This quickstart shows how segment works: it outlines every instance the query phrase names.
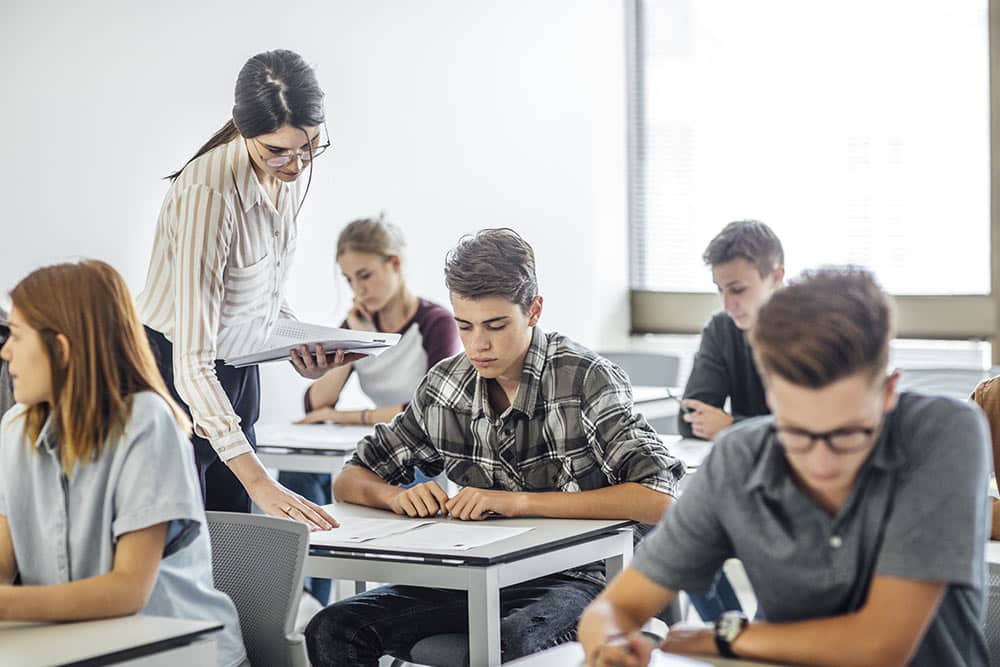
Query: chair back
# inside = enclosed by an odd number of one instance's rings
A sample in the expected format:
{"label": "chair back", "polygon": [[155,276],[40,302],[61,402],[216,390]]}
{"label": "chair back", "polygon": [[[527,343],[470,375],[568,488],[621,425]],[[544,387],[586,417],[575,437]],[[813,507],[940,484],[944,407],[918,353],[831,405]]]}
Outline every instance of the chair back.
{"label": "chair back", "polygon": [[208,511],[206,515],[212,548],[213,571],[216,588],[230,596],[236,606],[249,662],[254,665],[307,667],[308,663],[303,636],[293,630],[303,585],[303,570],[309,542],[309,529],[304,523],[257,514]]}
{"label": "chair back", "polygon": [[989,657],[989,663],[991,667],[1000,667],[1000,564],[988,563],[987,594],[987,608],[985,633]]}

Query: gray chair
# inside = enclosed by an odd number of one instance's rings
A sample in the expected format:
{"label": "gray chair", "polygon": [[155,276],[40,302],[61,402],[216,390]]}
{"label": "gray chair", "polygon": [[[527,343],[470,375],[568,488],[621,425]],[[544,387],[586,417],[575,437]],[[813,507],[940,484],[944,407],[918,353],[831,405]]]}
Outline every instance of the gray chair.
{"label": "gray chair", "polygon": [[961,368],[900,368],[899,389],[929,394],[948,396],[962,400],[968,399],[976,385],[983,380],[991,377],[992,373],[989,369]]}
{"label": "gray chair", "polygon": [[987,593],[987,608],[985,632],[989,656],[989,663],[991,667],[1000,667],[1000,564],[988,563]]}
{"label": "gray chair", "polygon": [[[677,386],[679,377],[680,357],[673,354],[641,352],[601,352],[599,354],[621,368],[628,376],[633,386],[661,387],[669,388]],[[649,420],[650,425],[660,434],[677,434],[676,420],[672,417],[663,417]]]}
{"label": "gray chair", "polygon": [[279,667],[308,667],[308,660],[303,636],[294,630],[299,600],[303,587],[303,570],[309,542],[309,529],[304,523],[262,515],[226,512],[206,512],[212,548],[213,573],[216,588],[230,596],[237,609],[248,658],[251,664]]}

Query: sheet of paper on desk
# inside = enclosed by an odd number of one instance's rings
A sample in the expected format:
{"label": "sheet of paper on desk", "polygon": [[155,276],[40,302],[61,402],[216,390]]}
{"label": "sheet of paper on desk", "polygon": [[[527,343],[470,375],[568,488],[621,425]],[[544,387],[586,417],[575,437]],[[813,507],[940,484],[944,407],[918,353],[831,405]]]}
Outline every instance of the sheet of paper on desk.
{"label": "sheet of paper on desk", "polygon": [[356,518],[340,522],[341,526],[332,530],[324,531],[317,531],[310,534],[310,545],[328,545],[348,543],[360,543],[408,532],[432,522],[429,521],[408,521],[397,519],[366,519]]}
{"label": "sheet of paper on desk", "polygon": [[379,539],[372,542],[372,546],[387,547],[406,547],[420,549],[443,549],[466,550],[483,546],[528,532],[533,527],[508,527],[482,524],[457,520],[432,523],[405,534]]}
{"label": "sheet of paper on desk", "polygon": [[[712,664],[704,661],[656,650],[652,653],[651,658],[649,663],[649,667],[712,667]],[[581,662],[579,667],[585,667],[586,662]]]}

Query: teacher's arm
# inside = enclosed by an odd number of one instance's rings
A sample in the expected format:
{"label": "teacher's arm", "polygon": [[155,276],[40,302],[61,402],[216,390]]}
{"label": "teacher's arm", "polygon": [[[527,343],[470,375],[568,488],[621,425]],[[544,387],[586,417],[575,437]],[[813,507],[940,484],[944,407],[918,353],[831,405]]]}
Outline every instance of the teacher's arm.
{"label": "teacher's arm", "polygon": [[194,184],[180,193],[179,209],[188,213],[179,217],[174,249],[175,257],[174,287],[175,314],[172,364],[177,392],[190,409],[196,434],[208,440],[220,458],[234,473],[258,507],[270,515],[303,521],[323,530],[337,525],[334,519],[317,505],[286,489],[271,478],[255,454],[240,426],[241,422],[215,373],[217,353],[216,333],[219,329],[224,291],[224,278],[234,226],[234,219],[221,194],[207,187]]}

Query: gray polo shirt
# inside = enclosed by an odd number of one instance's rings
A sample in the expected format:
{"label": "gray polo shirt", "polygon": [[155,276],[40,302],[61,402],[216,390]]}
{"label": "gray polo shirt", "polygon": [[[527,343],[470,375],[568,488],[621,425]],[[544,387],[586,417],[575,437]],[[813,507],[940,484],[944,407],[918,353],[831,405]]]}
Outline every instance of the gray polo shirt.
{"label": "gray polo shirt", "polygon": [[862,469],[847,502],[834,517],[820,508],[793,480],[782,449],[769,432],[773,417],[758,417],[738,424],[722,434],[685,491],[638,550],[632,565],[650,579],[672,590],[706,591],[723,562],[732,556],[741,560],[767,620],[781,622],[833,616],[855,611],[864,605],[873,576],[948,583],[946,592],[911,665],[985,665],[989,661],[983,632],[988,500],[982,492],[990,471],[989,432],[981,411],[963,401],[903,393],[895,410],[887,415],[882,435]]}
{"label": "gray polo shirt", "polygon": [[166,403],[152,391],[134,394],[131,415],[123,435],[109,444],[95,461],[78,465],[68,478],[62,474],[55,423],[50,417],[39,437],[40,448],[31,447],[24,432],[23,405],[17,405],[6,415],[0,427],[0,514],[7,517],[19,573],[24,586],[66,583],[105,574],[112,570],[117,539],[126,533],[169,521],[167,538],[156,581],[142,614],[221,622],[226,628],[214,635],[219,666],[231,667],[246,660],[236,609],[229,597],[214,588],[210,545],[190,441],[183,435]]}

